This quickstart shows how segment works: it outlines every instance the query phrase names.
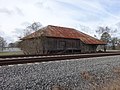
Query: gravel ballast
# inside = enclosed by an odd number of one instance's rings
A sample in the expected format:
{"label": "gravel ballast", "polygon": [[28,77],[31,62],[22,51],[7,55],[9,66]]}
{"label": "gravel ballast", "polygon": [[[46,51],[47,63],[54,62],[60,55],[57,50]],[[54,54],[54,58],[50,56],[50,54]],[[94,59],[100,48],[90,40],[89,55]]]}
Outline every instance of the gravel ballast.
{"label": "gravel ballast", "polygon": [[120,78],[120,56],[111,56],[107,57],[104,57],[79,59],[69,60],[61,61],[45,62],[39,63],[25,64],[9,66],[1,66],[0,69],[0,90],[50,90],[53,88],[51,87],[57,86],[61,87],[64,90],[96,90],[94,89],[106,86],[111,83],[115,80]]}

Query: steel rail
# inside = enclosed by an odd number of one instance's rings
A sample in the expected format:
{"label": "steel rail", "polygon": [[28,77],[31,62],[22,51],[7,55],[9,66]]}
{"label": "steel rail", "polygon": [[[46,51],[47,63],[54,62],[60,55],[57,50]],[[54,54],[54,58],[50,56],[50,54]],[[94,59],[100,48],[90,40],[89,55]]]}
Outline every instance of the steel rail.
{"label": "steel rail", "polygon": [[81,54],[67,55],[61,55],[47,56],[40,56],[42,57],[38,56],[33,57],[19,58],[21,57],[17,58],[18,57],[14,58],[0,58],[0,66],[8,65],[19,64],[29,63],[40,62],[56,61],[63,60],[77,59],[86,58],[98,57],[107,56],[120,55],[120,53],[96,53],[92,54]]}
{"label": "steel rail", "polygon": [[[29,55],[20,54],[16,55],[4,55],[0,56],[0,58],[10,58],[23,57],[28,57],[41,56],[47,56],[60,55],[74,55],[72,54],[39,54],[35,55],[33,54]],[[95,54],[98,53],[96,54],[103,53],[120,53],[120,51],[109,51],[105,52],[101,52],[92,53],[90,54]],[[82,53],[80,54],[84,54],[86,53]],[[85,54],[89,54],[91,53],[87,53]],[[79,54],[79,53],[78,52],[78,54]]]}

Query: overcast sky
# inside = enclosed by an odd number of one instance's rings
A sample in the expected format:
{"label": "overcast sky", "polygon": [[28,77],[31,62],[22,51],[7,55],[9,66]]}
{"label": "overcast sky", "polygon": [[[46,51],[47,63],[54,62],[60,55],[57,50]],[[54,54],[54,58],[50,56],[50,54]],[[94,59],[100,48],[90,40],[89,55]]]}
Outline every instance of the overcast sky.
{"label": "overcast sky", "polygon": [[[0,35],[3,36],[10,42],[16,40],[16,39],[22,31],[26,26],[33,23],[34,22],[40,22],[43,26],[50,25],[54,25],[70,27],[78,29],[91,35],[94,35],[96,27],[101,25],[102,26],[109,25],[107,26],[115,27],[120,26],[119,24],[120,20],[120,0],[0,0]],[[86,26],[86,30],[83,30],[84,27],[82,26]]]}

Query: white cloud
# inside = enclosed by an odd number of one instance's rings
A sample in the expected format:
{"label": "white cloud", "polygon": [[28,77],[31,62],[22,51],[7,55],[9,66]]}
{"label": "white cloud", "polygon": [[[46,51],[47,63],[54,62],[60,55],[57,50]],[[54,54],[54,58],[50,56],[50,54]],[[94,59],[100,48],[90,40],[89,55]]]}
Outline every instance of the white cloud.
{"label": "white cloud", "polygon": [[13,11],[6,8],[0,8],[0,13],[11,15]]}
{"label": "white cloud", "polygon": [[[36,22],[40,22],[45,26],[49,24],[56,25],[71,27],[76,28],[81,30],[80,25],[92,28],[88,30],[83,31],[86,32],[91,35],[95,34],[95,30],[98,25],[106,26],[105,25],[112,26],[117,23],[120,22],[120,14],[119,7],[120,1],[118,0],[73,0],[75,1],[71,0],[8,0],[7,2],[3,0],[0,0],[0,20],[3,22],[0,22],[1,28],[2,26],[2,31],[4,31],[7,37],[8,35],[9,37],[13,35],[14,37],[18,35],[16,35],[12,32],[16,31],[16,28],[24,28],[31,23]],[[118,11],[117,9],[118,7]],[[11,39],[12,41],[12,38]]]}

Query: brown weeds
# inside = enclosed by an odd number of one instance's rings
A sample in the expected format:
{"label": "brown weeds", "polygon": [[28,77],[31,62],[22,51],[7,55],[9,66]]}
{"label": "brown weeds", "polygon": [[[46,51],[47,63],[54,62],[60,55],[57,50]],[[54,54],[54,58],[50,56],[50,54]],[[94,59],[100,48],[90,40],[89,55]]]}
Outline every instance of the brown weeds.
{"label": "brown weeds", "polygon": [[117,67],[113,69],[113,72],[116,73],[120,73],[120,67]]}
{"label": "brown weeds", "polygon": [[[96,82],[95,78],[97,78],[97,77],[91,74],[87,71],[83,71],[81,74],[82,78],[89,81],[89,86],[90,86],[89,90],[120,90],[120,77],[116,78],[115,80],[111,80],[111,81],[107,83],[108,84],[103,86],[101,85],[97,85]],[[71,90],[73,89],[68,89],[58,86],[54,86],[53,85],[52,90]],[[113,73],[120,74],[120,67],[117,67],[113,69]]]}
{"label": "brown weeds", "polygon": [[91,75],[90,74],[90,73],[86,71],[83,71],[81,74],[84,79],[86,80],[90,80],[94,77]]}
{"label": "brown weeds", "polygon": [[[81,74],[84,79],[90,81],[88,82],[93,81],[93,82],[89,84],[90,86],[90,90],[120,90],[120,77],[115,80],[110,80],[112,81],[108,82],[108,85],[101,86],[96,84],[96,81],[93,79],[96,78],[95,76],[90,74],[89,72],[85,71],[84,70]],[[114,68],[113,71],[115,73],[120,73],[120,68]]]}

